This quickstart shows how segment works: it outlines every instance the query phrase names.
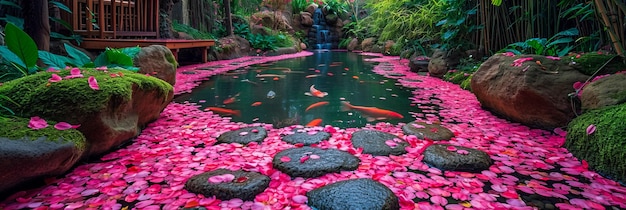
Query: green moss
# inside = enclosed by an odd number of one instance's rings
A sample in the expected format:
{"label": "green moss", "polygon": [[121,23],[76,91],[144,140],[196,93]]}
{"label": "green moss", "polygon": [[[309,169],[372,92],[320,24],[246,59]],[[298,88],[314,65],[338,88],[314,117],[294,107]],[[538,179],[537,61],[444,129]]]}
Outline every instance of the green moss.
{"label": "green moss", "polygon": [[48,140],[53,141],[58,141],[71,142],[81,149],[85,149],[85,144],[86,140],[82,133],[77,130],[73,129],[63,130],[57,130],[52,126],[57,123],[52,121],[47,121],[49,126],[45,128],[37,130],[32,129],[28,127],[29,119],[23,118],[8,118],[0,117],[0,136],[5,137],[11,139],[20,139],[24,137],[28,138],[31,140],[35,140],[39,137],[46,136]]}
{"label": "green moss", "polygon": [[591,53],[582,54],[579,58],[574,58],[573,61],[576,62],[576,69],[580,72],[586,75],[592,75],[602,67],[607,61],[611,60],[607,65],[603,67],[599,73],[596,76],[604,74],[613,74],[617,72],[622,71],[626,69],[626,65],[623,61],[623,59],[616,55],[603,54]]}
{"label": "green moss", "polygon": [[[64,79],[59,82],[50,83],[48,80],[53,73],[47,72],[43,72],[14,80],[6,83],[0,87],[0,95],[7,96],[19,104],[19,106],[8,104],[8,108],[12,109],[17,115],[23,117],[40,116],[49,119],[62,119],[70,123],[81,123],[77,120],[92,114],[107,107],[109,103],[118,104],[126,102],[130,100],[132,96],[132,87],[134,83],[139,89],[152,89],[157,90],[166,95],[172,90],[172,86],[165,82],[157,78],[131,72],[126,70],[110,69],[106,72],[89,69],[84,69],[82,72],[85,78]],[[90,76],[94,76],[98,82],[99,90],[94,90],[90,88],[87,80]],[[68,70],[55,73],[62,77],[66,76],[70,74]],[[111,74],[123,73],[123,76],[111,77]]]}
{"label": "green moss", "polygon": [[[602,174],[619,181],[626,182],[626,151],[626,120],[626,104],[622,104],[602,109],[589,111],[573,120],[568,126],[568,134],[566,140],[565,147],[577,158],[587,161],[592,169]],[[589,135],[586,132],[587,127],[592,124],[596,126],[595,132]]]}

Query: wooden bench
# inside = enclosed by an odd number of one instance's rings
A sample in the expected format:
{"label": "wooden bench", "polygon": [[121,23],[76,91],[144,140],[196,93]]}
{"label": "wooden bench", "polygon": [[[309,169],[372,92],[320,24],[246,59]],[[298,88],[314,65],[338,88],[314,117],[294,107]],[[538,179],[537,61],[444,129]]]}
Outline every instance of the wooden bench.
{"label": "wooden bench", "polygon": [[103,50],[107,48],[115,48],[136,47],[134,46],[144,47],[152,45],[162,45],[170,49],[177,61],[178,59],[178,53],[180,49],[193,48],[198,48],[202,49],[202,60],[201,62],[205,63],[208,61],[207,54],[210,47],[215,45],[215,40],[190,40],[168,39],[137,39],[139,40],[131,39],[104,39],[86,38],[81,42],[80,47],[87,49],[94,49]]}

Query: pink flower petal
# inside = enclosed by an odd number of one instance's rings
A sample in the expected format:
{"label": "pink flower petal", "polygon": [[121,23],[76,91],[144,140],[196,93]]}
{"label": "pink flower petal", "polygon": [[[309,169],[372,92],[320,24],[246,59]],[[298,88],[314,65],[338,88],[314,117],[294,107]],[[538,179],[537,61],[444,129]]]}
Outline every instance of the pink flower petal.
{"label": "pink flower petal", "polygon": [[43,119],[37,116],[33,116],[35,117],[31,117],[28,127],[32,129],[37,130],[48,127],[48,123]]}
{"label": "pink flower petal", "polygon": [[309,156],[311,157],[309,158],[314,159],[318,159],[321,157],[318,155],[313,154]]}
{"label": "pink flower petal", "polygon": [[66,122],[58,122],[58,123],[54,125],[54,129],[55,128],[58,130],[66,130],[72,128],[76,128],[80,126],[81,125],[72,125]]}
{"label": "pink flower petal", "polygon": [[95,77],[94,76],[90,76],[88,79],[89,86],[94,90],[99,90],[99,86]]}
{"label": "pink flower petal", "polygon": [[223,175],[218,175],[207,178],[209,179],[207,180],[211,183],[217,184],[222,183],[232,182],[235,179],[234,175],[230,174],[221,174]]}
{"label": "pink flower petal", "polygon": [[556,60],[561,60],[561,58],[560,57],[550,56],[546,56],[547,59]]}
{"label": "pink flower petal", "polygon": [[425,126],[418,124],[415,123],[411,125],[414,126],[416,128],[425,128]]}
{"label": "pink flower petal", "polygon": [[587,135],[590,135],[594,133],[596,129],[596,126],[594,124],[590,124],[587,128],[586,131]]}
{"label": "pink flower petal", "polygon": [[459,150],[455,151],[459,154],[464,155],[466,155],[470,153],[466,150]]}
{"label": "pink flower petal", "polygon": [[393,148],[394,148],[399,145],[394,141],[392,140],[388,140],[384,142],[386,143],[385,144],[390,147]]}
{"label": "pink flower petal", "polygon": [[434,196],[430,197],[430,201],[435,204],[438,205],[443,206],[447,205],[448,201],[444,197],[437,195],[438,196]]}
{"label": "pink flower petal", "polygon": [[300,163],[303,163],[311,157],[309,155],[305,155],[300,158]]}
{"label": "pink flower petal", "polygon": [[279,159],[283,162],[290,162],[291,160],[292,159],[288,156],[284,156]]}
{"label": "pink flower petal", "polygon": [[296,203],[303,204],[307,202],[308,198],[306,196],[302,195],[296,195],[292,197],[292,200]]}
{"label": "pink flower petal", "polygon": [[448,146],[447,149],[449,151],[457,151],[457,148],[453,146]]}
{"label": "pink flower petal", "polygon": [[55,74],[52,74],[50,79],[47,80],[50,82],[58,82],[62,80],[62,79],[59,75]]}
{"label": "pink flower petal", "polygon": [[81,75],[81,72],[79,68],[73,68],[70,70],[70,74],[73,75]]}

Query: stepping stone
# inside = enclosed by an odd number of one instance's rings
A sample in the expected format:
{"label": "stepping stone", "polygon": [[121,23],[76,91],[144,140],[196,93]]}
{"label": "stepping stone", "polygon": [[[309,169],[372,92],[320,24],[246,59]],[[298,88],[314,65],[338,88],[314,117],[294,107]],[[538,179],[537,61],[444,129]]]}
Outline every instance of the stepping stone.
{"label": "stepping stone", "polygon": [[[235,198],[239,198],[245,201],[249,201],[254,200],[255,196],[265,190],[269,185],[270,177],[264,175],[256,172],[248,172],[241,170],[234,171],[225,169],[218,169],[212,171],[203,173],[192,177],[185,183],[185,189],[193,193],[202,194],[206,197],[217,196],[215,197],[221,200],[229,200]],[[228,174],[233,175],[234,176],[233,180],[220,178]],[[212,180],[220,180],[223,182],[217,183],[209,182]]]}
{"label": "stepping stone", "polygon": [[282,140],[288,143],[293,144],[303,143],[305,146],[309,146],[312,144],[317,144],[324,140],[326,140],[330,138],[330,133],[329,133],[321,131],[313,134],[312,134],[308,132],[299,132],[282,137]]}
{"label": "stepping stone", "polygon": [[410,145],[405,141],[401,139],[397,136],[392,134],[380,131],[374,130],[360,130],[353,133],[351,139],[352,143],[355,148],[363,148],[363,153],[370,154],[378,156],[401,155],[408,152],[404,148]]}
{"label": "stepping stone", "polygon": [[347,170],[356,170],[361,160],[347,152],[335,149],[325,149],[309,147],[303,147],[301,148],[292,148],[281,151],[275,155],[272,161],[273,167],[293,177],[300,177],[307,178],[318,177],[330,173],[336,173]]}
{"label": "stepping stone", "polygon": [[454,133],[448,129],[444,127],[439,124],[431,123],[433,124],[428,124],[424,122],[420,122],[414,121],[415,122],[408,123],[402,127],[403,132],[407,135],[414,135],[420,139],[427,139],[435,141],[445,140],[449,140],[454,137]]}
{"label": "stepping stone", "polygon": [[261,143],[265,139],[267,135],[267,130],[262,127],[254,126],[256,127],[250,127],[242,128],[237,130],[226,132],[220,135],[217,139],[217,143],[234,143],[247,144],[253,142],[257,142]]}
{"label": "stepping stone", "polygon": [[479,172],[488,169],[493,163],[493,161],[488,154],[480,150],[465,147],[446,144],[434,144],[425,149],[423,153],[424,157],[422,161],[429,165],[444,171],[454,171]]}
{"label": "stepping stone", "polygon": [[308,200],[307,204],[314,209],[324,210],[333,209],[386,210],[396,210],[400,208],[398,197],[388,188],[384,185],[371,179],[367,179],[356,179],[337,182],[317,189],[312,190],[306,193]]}

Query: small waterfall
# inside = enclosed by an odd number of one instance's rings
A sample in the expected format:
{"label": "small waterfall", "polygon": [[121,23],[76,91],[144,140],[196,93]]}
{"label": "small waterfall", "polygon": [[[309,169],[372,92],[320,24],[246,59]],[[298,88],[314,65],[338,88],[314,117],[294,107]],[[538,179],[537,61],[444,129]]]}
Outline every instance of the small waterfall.
{"label": "small waterfall", "polygon": [[326,24],[325,17],[323,14],[322,10],[319,8],[315,10],[313,17],[313,21],[314,23],[309,33],[310,46],[314,46],[314,49],[331,49],[332,45],[332,40],[328,25]]}

